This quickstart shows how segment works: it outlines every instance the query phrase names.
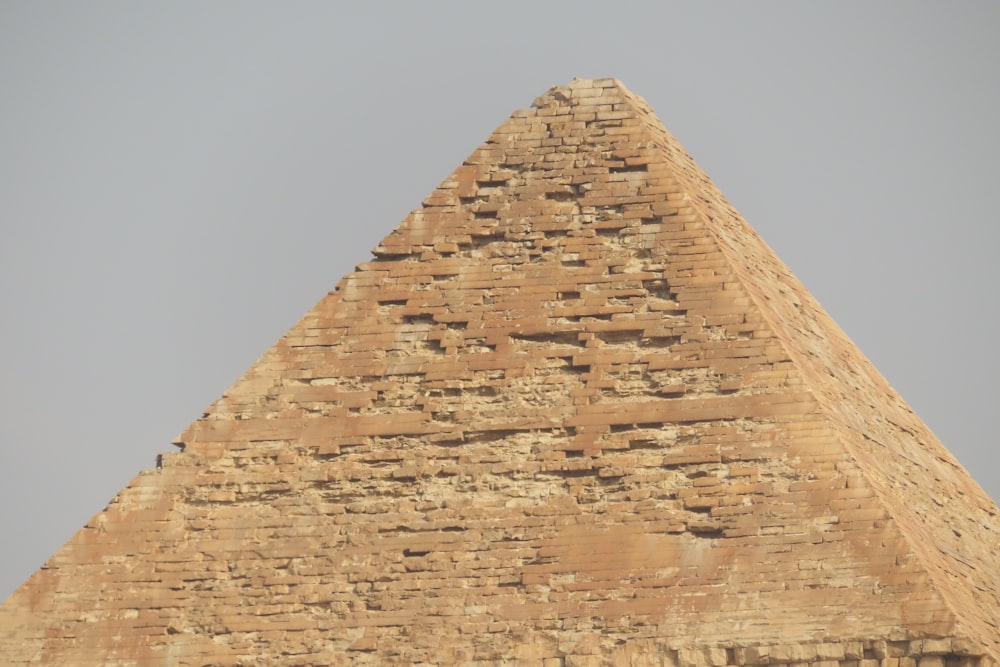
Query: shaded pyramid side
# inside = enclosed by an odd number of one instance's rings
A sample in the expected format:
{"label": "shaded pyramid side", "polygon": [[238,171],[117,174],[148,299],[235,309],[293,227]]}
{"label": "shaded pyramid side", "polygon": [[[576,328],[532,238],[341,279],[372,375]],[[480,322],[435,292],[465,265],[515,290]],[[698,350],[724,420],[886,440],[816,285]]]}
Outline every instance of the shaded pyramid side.
{"label": "shaded pyramid side", "polygon": [[719,243],[722,250],[763,315],[779,335],[787,351],[839,431],[843,441],[888,510],[902,528],[952,609],[960,615],[967,633],[989,643],[995,655],[1000,654],[1000,509],[834,322],[802,284],[740,216],[695,162],[662,126],[642,99],[629,95],[685,188],[692,195],[691,203]]}
{"label": "shaded pyramid side", "polygon": [[768,302],[785,287],[756,285],[766,271],[786,271],[762,244],[724,219],[683,152],[621,85],[606,79],[553,89],[531,110],[516,113],[376,249],[376,258],[349,275],[179,438],[184,451],[164,457],[162,468],[142,474],[0,609],[0,645],[16,661],[191,664],[451,662],[562,659],[570,663],[645,656],[680,664],[759,664],[821,660],[898,662],[900,656],[952,665],[989,661],[989,637],[972,634],[996,609],[960,619],[907,525],[887,499],[893,489],[848,440],[854,436],[789,327],[805,325]]}

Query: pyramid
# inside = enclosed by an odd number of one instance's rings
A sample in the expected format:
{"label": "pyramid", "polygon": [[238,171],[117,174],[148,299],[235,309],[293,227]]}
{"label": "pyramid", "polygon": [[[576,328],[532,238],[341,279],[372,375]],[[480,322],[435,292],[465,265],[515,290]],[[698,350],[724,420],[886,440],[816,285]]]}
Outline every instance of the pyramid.
{"label": "pyramid", "polygon": [[611,78],[556,86],[507,120],[352,271],[177,439],[180,449],[139,475],[0,607],[0,654],[10,665],[293,665],[480,664],[721,666],[813,664],[848,667],[965,667],[1000,664],[1000,511],[732,207],[640,98]]}

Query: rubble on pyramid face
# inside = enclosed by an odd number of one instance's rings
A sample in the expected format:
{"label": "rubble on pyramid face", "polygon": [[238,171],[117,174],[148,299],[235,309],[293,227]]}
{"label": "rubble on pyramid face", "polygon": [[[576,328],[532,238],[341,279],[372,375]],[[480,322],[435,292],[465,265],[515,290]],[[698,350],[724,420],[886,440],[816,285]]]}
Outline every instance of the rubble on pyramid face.
{"label": "rubble on pyramid face", "polygon": [[[0,609],[0,647],[15,665],[40,657],[49,664],[343,664],[466,663],[737,665],[812,663],[850,667],[971,667],[997,660],[997,609],[996,518],[948,455],[902,403],[728,204],[642,101],[611,78],[552,87],[527,110],[516,112],[280,341],[177,439],[184,451],[164,457],[161,469],[141,475]],[[888,477],[899,470],[912,480],[938,479],[952,505],[920,524],[922,497]],[[960,527],[970,548],[965,563],[937,555],[956,548],[953,537],[936,535],[943,521]]]}

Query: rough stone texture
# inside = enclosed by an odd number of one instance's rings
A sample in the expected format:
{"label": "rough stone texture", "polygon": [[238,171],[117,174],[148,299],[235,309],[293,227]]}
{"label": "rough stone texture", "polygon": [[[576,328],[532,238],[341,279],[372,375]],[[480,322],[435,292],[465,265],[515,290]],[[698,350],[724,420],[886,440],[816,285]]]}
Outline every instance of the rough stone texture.
{"label": "rough stone texture", "polygon": [[8,664],[200,665],[427,664],[655,665],[703,667],[809,664],[825,667],[967,667],[997,664],[1000,651],[1000,525],[997,508],[727,202],[641,100],[612,79],[551,88],[528,110],[516,112],[350,274],[177,439],[183,451],[164,456],[157,469],[143,472],[0,607],[0,653]]}

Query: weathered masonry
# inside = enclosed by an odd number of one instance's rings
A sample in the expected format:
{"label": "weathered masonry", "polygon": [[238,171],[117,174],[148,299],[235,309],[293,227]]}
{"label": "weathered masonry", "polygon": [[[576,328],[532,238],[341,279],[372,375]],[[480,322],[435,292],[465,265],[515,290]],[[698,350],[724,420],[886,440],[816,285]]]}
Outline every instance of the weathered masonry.
{"label": "weathered masonry", "polygon": [[998,509],[723,197],[646,105],[617,81],[602,78],[553,88],[504,123],[373,251],[375,256],[348,275],[176,440],[181,449],[137,477],[0,607],[0,662],[12,665],[304,665],[470,664],[893,667],[985,667],[1000,662],[1000,520]]}

